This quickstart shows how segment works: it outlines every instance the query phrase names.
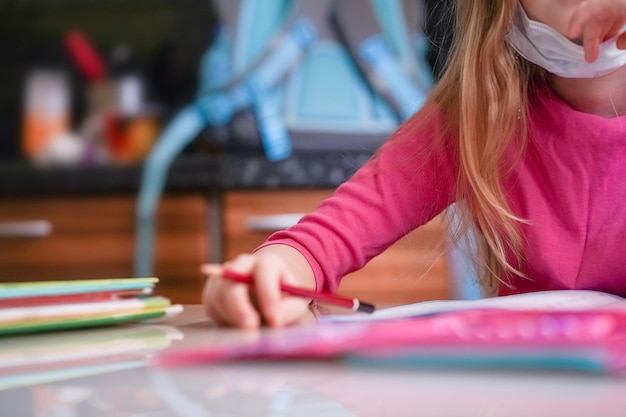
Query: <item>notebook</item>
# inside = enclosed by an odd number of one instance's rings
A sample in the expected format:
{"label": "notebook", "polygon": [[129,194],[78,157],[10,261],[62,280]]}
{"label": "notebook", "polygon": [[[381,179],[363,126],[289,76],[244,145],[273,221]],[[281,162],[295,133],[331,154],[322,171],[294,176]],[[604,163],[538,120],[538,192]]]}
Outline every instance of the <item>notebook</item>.
{"label": "notebook", "polygon": [[480,308],[485,309],[530,310],[540,309],[545,310],[583,310],[601,308],[622,309],[626,310],[626,300],[619,296],[599,291],[585,290],[551,290],[472,300],[434,300],[380,309],[371,314],[366,315],[360,314],[342,314],[322,316],[320,320],[330,322],[365,322],[414,317]]}
{"label": "notebook", "polygon": [[49,281],[18,283],[0,283],[0,336],[5,336],[56,330],[103,326],[168,317],[180,313],[183,306],[172,304],[168,298],[151,295],[158,278],[110,279],[65,281]]}

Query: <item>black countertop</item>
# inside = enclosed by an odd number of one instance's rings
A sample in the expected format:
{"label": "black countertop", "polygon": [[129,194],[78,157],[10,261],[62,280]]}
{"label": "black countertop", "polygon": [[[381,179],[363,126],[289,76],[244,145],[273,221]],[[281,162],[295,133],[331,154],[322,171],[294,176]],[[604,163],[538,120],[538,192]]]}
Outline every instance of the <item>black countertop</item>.
{"label": "black countertop", "polygon": [[[371,157],[371,152],[342,152],[338,151],[312,152],[308,151],[293,154],[290,158],[279,162],[272,162],[260,153],[183,154],[175,160],[167,175],[166,192],[201,190],[257,189],[276,188],[327,188],[336,187],[347,179]],[[60,195],[67,194],[137,192],[141,181],[142,165],[117,165],[82,167],[36,167],[24,162],[0,161],[0,196]]]}

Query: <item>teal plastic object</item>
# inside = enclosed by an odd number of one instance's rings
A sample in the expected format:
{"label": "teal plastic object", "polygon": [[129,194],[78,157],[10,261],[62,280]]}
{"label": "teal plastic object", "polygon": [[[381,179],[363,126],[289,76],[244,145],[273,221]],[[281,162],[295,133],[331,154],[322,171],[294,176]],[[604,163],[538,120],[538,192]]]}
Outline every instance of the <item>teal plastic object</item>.
{"label": "teal plastic object", "polygon": [[427,97],[428,91],[419,87],[403,69],[399,63],[395,60],[393,51],[392,51],[386,38],[380,35],[376,35],[369,38],[360,44],[358,51],[359,56],[368,63],[369,68],[376,74],[378,78],[385,80],[385,87],[388,97],[395,103],[396,109],[402,120],[406,120],[422,107],[426,101]]}
{"label": "teal plastic object", "polygon": [[[308,0],[240,0],[239,25],[233,34],[226,25],[219,28],[214,42],[204,55],[201,62],[199,95],[195,103],[184,109],[169,124],[146,161],[137,206],[137,234],[135,272],[137,276],[152,276],[152,261],[154,230],[154,216],[170,165],[176,156],[208,125],[217,126],[228,123],[235,112],[245,108],[251,108],[257,117],[263,146],[269,160],[282,160],[292,152],[288,129],[302,129],[314,132],[379,133],[384,136],[394,130],[398,122],[388,104],[362,81],[347,53],[336,42],[315,42],[315,27],[305,19],[297,20],[289,30],[285,28],[295,9]],[[397,26],[402,19],[399,0],[371,0],[377,5],[385,30],[395,31],[390,37],[409,57],[411,38],[403,39],[408,30],[405,25]],[[332,89],[324,88],[326,78],[338,80]],[[264,55],[279,32],[280,46],[272,45],[271,50]],[[342,98],[337,94],[340,90],[345,90]]]}
{"label": "teal plastic object", "polygon": [[153,275],[153,262],[154,220],[156,208],[166,181],[168,170],[174,158],[181,152],[184,147],[194,140],[206,125],[206,121],[196,106],[191,106],[184,109],[168,124],[145,163],[136,209],[137,229],[136,234],[135,277],[148,277]]}
{"label": "teal plastic object", "polygon": [[[269,158],[281,159],[291,152],[289,140],[285,136],[286,130],[276,112],[275,104],[262,94],[263,91],[269,91],[291,68],[315,37],[315,32],[306,19],[295,21],[293,27],[275,48],[275,53],[268,57],[243,80],[226,91],[214,90],[208,93],[200,95],[196,101],[179,112],[166,127],[145,161],[136,210],[136,238],[134,275],[138,277],[151,276],[153,268],[154,217],[170,166],[176,156],[209,125],[217,126],[228,122],[236,111],[251,105],[257,109],[262,123],[260,127],[266,141],[273,140],[273,143],[264,143]],[[208,53],[203,61],[203,68],[210,68],[210,63],[215,62],[220,63],[223,55]],[[207,77],[201,81],[204,87],[212,85]],[[223,33],[224,38],[219,41],[227,42],[227,33]]]}
{"label": "teal plastic object", "polygon": [[[448,257],[453,295],[454,298],[459,299],[471,300],[484,298],[485,294],[479,282],[478,274],[474,263],[472,257],[477,251],[476,242],[473,232],[468,230],[466,235],[460,238],[451,249]],[[447,209],[451,216],[450,233],[457,229],[460,222],[457,205],[455,203]]]}
{"label": "teal plastic object", "polygon": [[[347,51],[336,42],[325,41],[317,43],[311,47],[297,69],[291,74],[287,84],[284,111],[285,123],[290,130],[321,132],[372,133],[388,134],[397,127],[397,119],[387,104],[378,97],[372,95],[372,92],[362,80]],[[331,84],[326,80],[334,80]]]}
{"label": "teal plastic object", "polygon": [[402,0],[370,0],[383,31],[400,59],[403,66],[411,69],[421,87],[428,91],[434,86],[434,78],[431,70],[428,66],[426,57],[429,49],[429,45],[427,40],[421,31],[412,31],[406,24],[406,20],[404,14]]}
{"label": "teal plastic object", "polygon": [[233,69],[232,57],[233,41],[229,28],[223,26],[219,26],[216,31],[215,37],[210,48],[206,50],[201,59],[199,73],[199,95],[208,94],[227,85],[231,80]]}
{"label": "teal plastic object", "polygon": [[268,47],[269,43],[285,26],[298,0],[241,0],[239,21],[235,38],[233,58],[233,67],[235,76],[239,76],[250,68],[261,56]]}

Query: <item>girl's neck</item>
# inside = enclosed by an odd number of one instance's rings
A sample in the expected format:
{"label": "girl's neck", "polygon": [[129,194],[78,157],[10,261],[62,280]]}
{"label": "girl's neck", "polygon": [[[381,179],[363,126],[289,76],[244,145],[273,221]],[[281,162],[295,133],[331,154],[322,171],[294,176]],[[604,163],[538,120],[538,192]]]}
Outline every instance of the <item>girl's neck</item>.
{"label": "girl's neck", "polygon": [[608,118],[620,116],[626,114],[626,81],[626,65],[607,75],[598,78],[580,79],[564,78],[553,75],[549,75],[549,83],[555,92],[575,110]]}

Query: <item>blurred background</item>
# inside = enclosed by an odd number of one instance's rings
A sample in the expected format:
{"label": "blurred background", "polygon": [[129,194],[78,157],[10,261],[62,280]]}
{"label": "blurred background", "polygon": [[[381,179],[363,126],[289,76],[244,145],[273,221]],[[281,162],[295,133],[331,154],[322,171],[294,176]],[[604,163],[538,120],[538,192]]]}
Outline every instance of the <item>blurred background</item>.
{"label": "blurred background", "polygon": [[[204,0],[1,0],[0,5],[0,44],[4,57],[0,72],[0,158],[5,159],[27,158],[33,160],[67,162],[124,162],[135,162],[144,156],[164,122],[177,107],[191,100],[196,90],[198,64],[202,54],[210,44],[217,19],[215,9],[210,1]],[[86,137],[80,144],[68,137],[69,131]]]}
{"label": "blurred background", "polygon": [[[143,276],[137,269],[138,252],[146,246],[138,238],[137,200],[142,181],[143,164],[171,119],[198,97],[203,55],[214,43],[224,20],[217,3],[230,4],[221,0],[0,0],[0,202],[0,282],[38,280],[100,278]],[[154,216],[154,235],[147,251],[154,256],[144,260],[151,275],[161,278],[157,291],[180,303],[197,303],[204,280],[198,269],[203,262],[221,262],[243,252],[250,252],[273,231],[288,226],[317,205],[370,158],[374,148],[351,144],[344,149],[297,149],[285,159],[271,162],[259,146],[231,148],[216,145],[233,138],[216,130],[204,129],[172,160]],[[438,219],[402,241],[355,275],[347,278],[339,291],[368,301],[394,304],[458,296],[449,277],[449,264],[441,249],[445,236]],[[448,0],[401,0],[418,16],[408,25],[420,28],[419,49],[428,61],[427,74],[435,83],[443,68],[451,31]],[[395,279],[381,285],[380,274],[392,275]],[[341,90],[339,85],[327,89],[332,93]],[[378,113],[391,118],[388,108]],[[378,141],[388,133],[380,131]]]}
{"label": "blurred background", "polygon": [[[4,57],[0,72],[0,160],[24,159],[40,163],[80,164],[141,161],[151,147],[163,126],[177,110],[192,100],[198,89],[199,69],[202,55],[212,43],[220,21],[216,4],[207,0],[0,0],[0,44]],[[425,8],[424,30],[431,41],[427,57],[437,77],[443,67],[445,48],[450,32],[445,16],[449,1],[415,0],[414,4]]]}

